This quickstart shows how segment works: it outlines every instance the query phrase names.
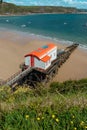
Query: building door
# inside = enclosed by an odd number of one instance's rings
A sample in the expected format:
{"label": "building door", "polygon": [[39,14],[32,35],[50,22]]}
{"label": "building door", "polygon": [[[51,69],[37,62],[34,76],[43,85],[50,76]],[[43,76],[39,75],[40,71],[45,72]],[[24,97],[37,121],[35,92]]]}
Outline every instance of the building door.
{"label": "building door", "polygon": [[34,65],[34,56],[31,56],[31,67],[35,66]]}

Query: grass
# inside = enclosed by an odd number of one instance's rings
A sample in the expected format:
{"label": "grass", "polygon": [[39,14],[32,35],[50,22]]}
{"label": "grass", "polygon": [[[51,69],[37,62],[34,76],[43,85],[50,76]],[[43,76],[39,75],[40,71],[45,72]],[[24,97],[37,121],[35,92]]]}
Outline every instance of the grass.
{"label": "grass", "polygon": [[20,130],[18,129],[25,130],[44,130],[42,129],[47,130],[59,130],[57,129],[61,130],[65,129],[66,130],[74,130],[75,128],[79,130],[83,130],[83,129],[85,130],[87,126],[87,116],[86,118],[87,113],[87,109],[78,110],[78,108],[69,109],[68,111],[65,111],[58,113],[56,111],[52,111],[49,109],[47,109],[43,112],[44,111],[40,112],[42,111],[39,112],[34,110],[36,109],[32,108],[32,110],[30,107],[26,108],[27,107],[22,107],[19,109],[13,110],[12,112],[8,113],[6,113],[3,115],[2,116],[1,126],[2,130],[4,129],[4,130],[8,129],[6,130]]}
{"label": "grass", "polygon": [[63,83],[54,82],[52,83],[48,86],[44,86],[38,85],[39,86],[35,89],[31,89],[23,87],[23,88],[19,86],[19,89],[13,93],[12,93],[10,88],[4,87],[0,87],[0,123],[1,125],[0,130],[20,130],[18,129],[25,130],[87,130],[87,83],[87,79],[82,79],[84,80],[74,81],[67,81]]}

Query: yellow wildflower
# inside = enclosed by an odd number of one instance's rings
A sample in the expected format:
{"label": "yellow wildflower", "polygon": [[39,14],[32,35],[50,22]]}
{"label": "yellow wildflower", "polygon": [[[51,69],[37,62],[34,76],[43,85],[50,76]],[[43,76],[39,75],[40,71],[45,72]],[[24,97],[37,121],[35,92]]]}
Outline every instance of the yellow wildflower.
{"label": "yellow wildflower", "polygon": [[52,118],[55,118],[55,115],[53,113]]}
{"label": "yellow wildflower", "polygon": [[83,126],[84,125],[84,121],[81,121],[80,125]]}
{"label": "yellow wildflower", "polygon": [[73,124],[73,121],[69,122],[72,124]]}
{"label": "yellow wildflower", "polygon": [[26,115],[25,118],[28,119],[29,117],[29,115]]}
{"label": "yellow wildflower", "polygon": [[72,118],[74,119],[75,117],[73,114]]}
{"label": "yellow wildflower", "polygon": [[75,130],[77,130],[76,126],[74,129]]}
{"label": "yellow wildflower", "polygon": [[40,119],[40,117],[37,117],[38,122]]}
{"label": "yellow wildflower", "polygon": [[44,119],[44,117],[41,118]]}
{"label": "yellow wildflower", "polygon": [[87,126],[85,126],[85,129],[87,129]]}
{"label": "yellow wildflower", "polygon": [[54,119],[57,121],[55,122],[59,122],[59,119],[58,118]]}

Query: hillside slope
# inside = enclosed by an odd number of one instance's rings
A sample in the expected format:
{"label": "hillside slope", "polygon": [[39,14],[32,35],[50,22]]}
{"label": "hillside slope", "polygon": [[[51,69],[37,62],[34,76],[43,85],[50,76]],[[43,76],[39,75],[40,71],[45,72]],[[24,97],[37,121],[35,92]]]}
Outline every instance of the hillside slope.
{"label": "hillside slope", "polygon": [[3,3],[1,4],[0,5],[0,14],[4,14],[2,15],[6,14],[4,15],[17,14],[22,14],[37,13],[76,13],[81,11],[83,10],[79,10],[75,8],[69,7],[65,7],[51,6],[17,6],[13,4],[9,3]]}
{"label": "hillside slope", "polygon": [[82,79],[84,80],[76,81],[67,81],[63,83],[54,82],[49,85],[43,86],[38,84],[37,88],[35,89],[31,89],[23,87],[23,88],[19,86],[20,88],[16,91],[13,94],[10,89],[11,88],[4,87],[0,87],[0,120],[1,128],[0,130],[20,130],[18,129],[25,130],[73,130],[86,130],[87,128],[87,79]]}

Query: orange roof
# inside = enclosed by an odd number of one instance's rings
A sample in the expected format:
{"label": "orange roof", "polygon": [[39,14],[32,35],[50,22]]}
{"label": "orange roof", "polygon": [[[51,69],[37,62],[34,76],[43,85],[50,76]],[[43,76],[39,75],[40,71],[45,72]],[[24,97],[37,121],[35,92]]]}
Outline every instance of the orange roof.
{"label": "orange roof", "polygon": [[44,57],[45,55],[46,57],[46,53],[52,49],[56,47],[56,45],[52,43],[49,44],[44,46],[43,47],[31,52],[32,53],[30,53],[26,55],[25,56],[25,57],[33,55],[31,56],[35,56],[40,59]]}
{"label": "orange roof", "polygon": [[50,60],[51,57],[47,55],[45,56],[41,59],[41,61],[46,62],[49,60]]}

